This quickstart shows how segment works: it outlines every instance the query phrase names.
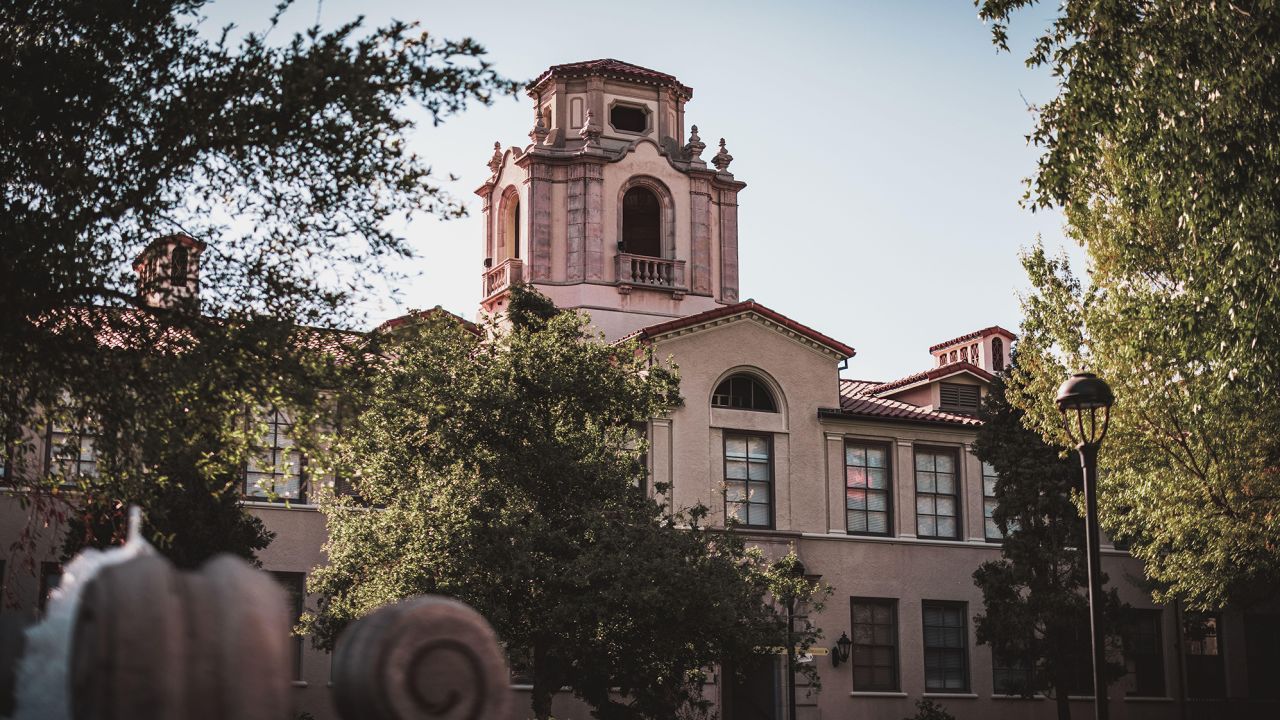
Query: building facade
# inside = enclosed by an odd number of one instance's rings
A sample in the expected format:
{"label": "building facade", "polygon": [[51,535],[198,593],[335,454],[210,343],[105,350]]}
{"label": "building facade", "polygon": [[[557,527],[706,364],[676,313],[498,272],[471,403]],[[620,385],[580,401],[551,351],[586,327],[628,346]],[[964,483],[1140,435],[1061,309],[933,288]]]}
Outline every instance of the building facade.
{"label": "building facade", "polygon": [[[799,687],[796,720],[900,720],[923,698],[936,699],[958,718],[1055,718],[1053,701],[1007,696],[1002,690],[1016,668],[1004,667],[976,640],[972,620],[983,604],[971,575],[981,562],[999,557],[1001,535],[992,520],[994,476],[970,451],[978,423],[973,415],[988,383],[1007,364],[1015,337],[1002,327],[989,327],[930,347],[919,371],[891,381],[842,378],[855,349],[739,294],[737,203],[746,185],[728,171],[733,159],[722,139],[712,153],[684,114],[694,92],[672,76],[611,59],[552,66],[527,88],[535,110],[529,144],[494,147],[488,180],[476,191],[482,200],[484,269],[480,316],[503,311],[511,285],[526,281],[564,307],[586,312],[610,340],[636,336],[680,365],[683,406],[649,423],[649,485],[666,484],[672,506],[707,505],[716,524],[734,518],[752,541],[774,555],[794,548],[808,571],[834,590],[823,611],[811,618],[825,633],[824,646],[812,658],[822,677],[821,692]],[[1139,563],[1109,541],[1103,548],[1103,568],[1134,613],[1135,639],[1124,653],[1128,674],[1109,689],[1113,718],[1280,717],[1274,673],[1280,665],[1280,614],[1231,611],[1202,618],[1152,604]],[[305,575],[323,562],[324,521],[309,498],[325,479],[307,477],[302,458],[288,459],[287,419],[273,423],[272,457],[297,471],[269,481],[290,503],[268,502],[253,467],[246,471],[246,503],[278,536],[261,556],[264,566],[301,595]],[[744,679],[714,673],[706,689],[728,720],[788,720],[783,658],[766,656]],[[299,641],[296,675],[298,708],[321,720],[331,717],[328,657]],[[4,589],[33,615],[58,573],[50,562],[35,577],[9,569]],[[49,462],[92,462],[92,450],[66,429],[45,435]],[[198,246],[169,242],[163,252],[182,246],[181,272],[198,288]],[[589,711],[568,696],[557,699],[557,718],[586,718]],[[5,504],[0,540],[8,547],[22,510]],[[849,660],[836,666],[827,652],[843,634],[852,640]],[[513,718],[528,717],[527,688],[516,685]],[[1092,699],[1072,700],[1073,717],[1091,716]]]}

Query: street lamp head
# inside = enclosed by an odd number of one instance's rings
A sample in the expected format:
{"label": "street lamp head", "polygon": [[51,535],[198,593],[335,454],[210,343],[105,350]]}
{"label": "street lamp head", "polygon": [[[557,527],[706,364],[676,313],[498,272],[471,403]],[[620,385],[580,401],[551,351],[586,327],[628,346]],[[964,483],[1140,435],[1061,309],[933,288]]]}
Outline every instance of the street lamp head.
{"label": "street lamp head", "polygon": [[1066,428],[1073,441],[1082,446],[1100,444],[1106,433],[1109,422],[1109,411],[1114,402],[1114,395],[1107,383],[1090,372],[1076,372],[1060,386],[1055,402],[1063,417]]}

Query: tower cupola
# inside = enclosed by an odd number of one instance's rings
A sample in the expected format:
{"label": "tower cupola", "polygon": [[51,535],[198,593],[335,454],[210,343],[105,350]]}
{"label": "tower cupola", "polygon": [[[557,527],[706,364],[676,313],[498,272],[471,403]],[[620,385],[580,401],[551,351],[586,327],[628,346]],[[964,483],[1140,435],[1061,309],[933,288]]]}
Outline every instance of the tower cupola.
{"label": "tower cupola", "polygon": [[722,139],[711,166],[701,157],[707,146],[695,124],[685,131],[685,106],[694,92],[671,75],[612,59],[551,66],[526,88],[534,110],[527,144],[505,148],[497,142],[488,164],[492,174],[476,193],[482,198],[485,223],[482,314],[502,311],[511,284],[529,282],[561,307],[583,309],[610,339],[643,327],[734,303],[738,300],[737,195],[746,186],[729,172],[731,158]]}
{"label": "tower cupola", "polygon": [[133,268],[137,277],[138,295],[142,302],[151,307],[188,309],[194,311],[199,311],[200,273],[200,256],[206,247],[205,243],[183,232],[156,238],[142,250],[133,262]]}

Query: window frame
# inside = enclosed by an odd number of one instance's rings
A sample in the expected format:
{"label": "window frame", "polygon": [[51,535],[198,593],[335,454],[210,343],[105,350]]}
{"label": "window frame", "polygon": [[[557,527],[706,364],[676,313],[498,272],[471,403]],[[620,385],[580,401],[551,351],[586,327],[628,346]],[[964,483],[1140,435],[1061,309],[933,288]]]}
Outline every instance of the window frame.
{"label": "window frame", "polygon": [[[737,371],[729,374],[720,379],[714,386],[711,396],[710,406],[714,409],[779,414],[780,410],[777,395],[769,384],[756,375],[746,371]],[[753,407],[737,407],[730,404],[717,404],[717,398],[733,398],[732,392],[724,394],[718,392],[724,385],[738,379],[742,379],[752,383],[752,398],[754,402],[756,392],[755,386],[765,395],[773,409],[764,409]]]}
{"label": "window frame", "polygon": [[[92,432],[87,429],[93,422],[92,418],[75,415],[65,427],[55,417],[51,417],[45,422],[44,445],[44,475],[52,476],[55,464],[74,466],[74,473],[62,475],[59,485],[65,487],[75,486],[82,478],[97,478],[99,460],[97,450],[98,433]],[[74,439],[77,452],[74,458],[61,456],[54,448],[64,448]],[[87,439],[90,444],[93,460],[84,460],[84,444]],[[63,436],[63,442],[56,444],[54,439],[55,435]],[[73,408],[66,411],[74,413]],[[89,470],[84,470],[87,465]]]}
{"label": "window frame", "polygon": [[[895,532],[894,515],[895,505],[894,498],[895,480],[894,476],[893,447],[892,442],[866,440],[855,438],[845,438],[842,450],[845,473],[845,488],[846,492],[845,517],[846,533],[852,535],[879,537],[893,537]],[[882,532],[875,532],[868,530],[850,530],[848,500],[848,492],[851,488],[848,483],[848,452],[851,446],[857,446],[867,449],[876,448],[884,451],[885,459],[886,488],[875,492],[883,492],[886,499],[886,530]],[[873,491],[869,483],[863,488],[869,494]],[[863,508],[862,513],[873,512],[868,508]],[[868,527],[870,526],[868,513]]]}
{"label": "window frame", "polygon": [[[1223,614],[1219,612],[1200,613],[1196,612],[1183,612],[1180,630],[1182,637],[1182,658],[1187,680],[1186,697],[1191,700],[1223,700],[1227,698],[1225,651],[1223,624]],[[1204,653],[1193,653],[1191,647],[1192,640],[1188,637],[1188,623],[1197,620],[1214,619],[1216,652],[1212,654]],[[1216,666],[1211,691],[1221,689],[1221,694],[1193,694],[1193,685],[1197,691],[1205,688],[1209,684],[1204,682],[1205,673],[1203,667],[1192,668],[1193,664],[1200,666],[1209,664],[1205,662],[1194,662],[1192,658],[1203,658],[1212,657],[1217,659],[1212,663]]]}
{"label": "window frame", "polygon": [[[984,539],[989,543],[1003,544],[1005,537],[994,520],[994,512],[998,505],[995,488],[999,478],[998,473],[990,463],[979,460],[980,466],[983,501]],[[991,493],[987,493],[987,479],[991,478]],[[986,471],[990,466],[991,474]]]}
{"label": "window frame", "polygon": [[[273,445],[269,447],[251,442],[248,447],[249,457],[245,463],[242,474],[242,490],[244,498],[249,501],[279,504],[307,504],[309,480],[306,455],[296,442],[295,437],[289,436],[292,444],[284,449],[279,444],[280,432],[278,428],[274,431],[268,430],[273,439]],[[288,478],[287,474],[278,472],[274,464],[266,470],[249,470],[255,456],[259,456],[265,452],[271,452],[273,463],[276,456],[283,449],[285,453],[292,452],[297,454],[298,497],[292,498],[286,497],[275,490],[280,485],[276,478]],[[256,494],[250,491],[250,474],[270,477],[272,481],[270,494]],[[245,416],[245,427],[247,432],[254,432],[255,414],[250,410]],[[283,411],[275,407],[266,409],[266,413],[271,419],[283,415]],[[265,422],[268,427],[283,424],[269,419]],[[282,423],[291,430],[297,425],[294,421]]]}
{"label": "window frame", "polygon": [[[754,525],[747,522],[737,523],[738,528],[772,530],[776,528],[776,493],[775,448],[772,433],[753,431],[724,429],[721,434],[722,444],[722,480],[725,485],[723,493],[724,497],[724,522],[727,527],[731,517],[737,517],[729,512],[729,503],[733,502],[749,506],[749,479],[729,479],[728,474],[728,443],[731,436],[764,438],[767,446],[768,456],[767,466],[769,471],[768,488],[768,523],[764,525]],[[728,496],[728,486],[730,482],[740,482],[747,483],[743,501],[729,501]],[[748,506],[747,518],[749,522],[750,514]]]}
{"label": "window frame", "polygon": [[[856,692],[899,692],[901,687],[900,661],[901,657],[898,606],[898,599],[860,596],[851,596],[850,601],[850,629],[853,639],[848,662],[852,679],[852,689]],[[858,666],[856,659],[856,651],[859,644],[857,640],[857,627],[860,623],[856,622],[855,605],[887,607],[890,613],[891,651],[891,680],[888,686],[879,686],[874,683],[859,685]],[[873,642],[862,646],[883,649],[884,645]],[[865,667],[875,668],[880,666],[873,664]],[[881,624],[873,622],[869,624],[874,627]]]}
{"label": "window frame", "polygon": [[[924,691],[928,693],[949,693],[966,694],[971,692],[972,685],[969,652],[968,603],[963,601],[929,600],[921,600],[922,637],[922,657],[924,676]],[[958,651],[961,658],[963,685],[959,688],[929,686],[929,664],[930,652]],[[929,629],[933,627],[953,630],[955,626],[939,625],[930,626],[927,620],[927,613],[930,609],[951,610],[959,609],[961,647],[929,646]]]}
{"label": "window frame", "polygon": [[[1163,634],[1163,609],[1128,608],[1123,619],[1126,632],[1122,635],[1123,645],[1123,659],[1125,666],[1125,678],[1133,677],[1133,690],[1125,690],[1126,697],[1166,697],[1168,690],[1165,669]],[[1140,619],[1152,620],[1154,652],[1135,653],[1134,647]],[[1147,672],[1146,676],[1154,675],[1159,681],[1159,687],[1141,687],[1137,678],[1144,676],[1138,673],[1137,662],[1143,658],[1155,663],[1155,673]]]}
{"label": "window frame", "polygon": [[[961,455],[958,449],[944,446],[920,445],[913,447],[912,457],[913,469],[913,489],[916,501],[914,514],[916,519],[915,528],[917,538],[931,539],[961,541],[964,537],[963,514],[962,500],[964,495],[961,468]],[[927,494],[933,496],[934,504],[935,534],[929,535],[921,533],[920,524],[919,499],[922,493],[919,487],[920,456],[923,452],[934,455],[948,454],[952,457],[954,472],[954,492],[949,495],[954,500],[955,514],[955,535],[940,535],[936,533],[937,518],[944,517],[937,514],[936,500],[945,494],[936,492],[936,479],[937,471],[933,470],[935,491]]]}
{"label": "window frame", "polygon": [[[644,137],[652,133],[654,126],[653,111],[647,104],[640,102],[631,102],[620,100],[615,100],[610,103],[606,113],[606,120],[610,129],[616,133],[636,137]],[[640,131],[629,130],[617,127],[613,121],[614,110],[619,107],[636,110],[643,114],[646,126]]]}

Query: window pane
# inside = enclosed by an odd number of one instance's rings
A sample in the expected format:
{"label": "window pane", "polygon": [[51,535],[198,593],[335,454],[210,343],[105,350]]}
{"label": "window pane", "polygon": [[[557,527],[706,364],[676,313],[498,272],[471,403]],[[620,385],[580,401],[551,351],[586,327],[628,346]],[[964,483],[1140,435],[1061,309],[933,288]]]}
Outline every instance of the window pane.
{"label": "window pane", "polygon": [[953,477],[948,475],[938,474],[936,480],[936,492],[943,494],[955,494],[955,482]]}
{"label": "window pane", "polygon": [[933,455],[928,453],[918,453],[916,457],[916,462],[917,470],[930,471],[935,470],[935,459]]}
{"label": "window pane", "polygon": [[726,459],[726,476],[731,479],[747,479],[747,462],[744,460],[730,460]]}
{"label": "window pane", "polygon": [[768,505],[752,504],[749,507],[749,511],[748,524],[755,526],[767,526],[770,522]]}
{"label": "window pane", "polygon": [[869,522],[868,513],[861,511],[852,510],[847,513],[847,526],[848,530],[856,532],[865,532],[869,531]]}
{"label": "window pane", "polygon": [[867,526],[866,530],[869,532],[883,533],[887,533],[889,529],[888,520],[888,514],[885,512],[871,512],[867,514]]}
{"label": "window pane", "polygon": [[868,494],[867,499],[867,507],[872,510],[883,511],[887,509],[887,498],[885,494],[881,492],[873,492]]}
{"label": "window pane", "polygon": [[870,487],[880,489],[887,488],[887,470],[874,468],[867,471],[867,483]]}
{"label": "window pane", "polygon": [[846,467],[846,480],[848,485],[865,486],[867,483],[867,470],[861,467]]}
{"label": "window pane", "polygon": [[886,467],[885,460],[885,452],[883,448],[868,448],[866,451],[867,465],[871,467],[880,468]]}
{"label": "window pane", "polygon": [[769,480],[769,466],[767,462],[763,462],[749,461],[748,471],[750,480],[758,480],[765,481]]}
{"label": "window pane", "polygon": [[867,509],[867,500],[866,491],[853,489],[847,490],[847,509]]}
{"label": "window pane", "polygon": [[933,473],[925,473],[917,472],[916,479],[917,490],[921,492],[927,492],[931,493],[936,491],[936,485]]}
{"label": "window pane", "polygon": [[748,448],[750,457],[754,459],[768,459],[768,442],[764,437],[752,436],[748,438]]}
{"label": "window pane", "polygon": [[725,441],[726,447],[726,457],[746,457],[746,441],[745,437],[737,436],[728,436]]}
{"label": "window pane", "polygon": [[854,466],[865,466],[867,464],[867,449],[863,447],[854,445],[846,445],[846,457],[845,461],[847,465]]}

